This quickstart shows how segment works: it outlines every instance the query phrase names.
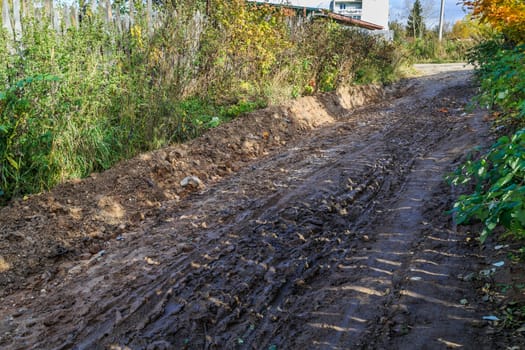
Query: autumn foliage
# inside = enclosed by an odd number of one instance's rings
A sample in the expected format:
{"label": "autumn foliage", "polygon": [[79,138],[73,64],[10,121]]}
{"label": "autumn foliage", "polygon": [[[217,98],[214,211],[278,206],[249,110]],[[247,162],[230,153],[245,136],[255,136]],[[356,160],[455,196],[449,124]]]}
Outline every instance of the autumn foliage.
{"label": "autumn foliage", "polygon": [[493,28],[501,32],[510,40],[520,43],[525,43],[525,1],[521,0],[464,0],[463,2],[466,7],[472,10],[473,16],[479,18],[483,22],[489,23]]}

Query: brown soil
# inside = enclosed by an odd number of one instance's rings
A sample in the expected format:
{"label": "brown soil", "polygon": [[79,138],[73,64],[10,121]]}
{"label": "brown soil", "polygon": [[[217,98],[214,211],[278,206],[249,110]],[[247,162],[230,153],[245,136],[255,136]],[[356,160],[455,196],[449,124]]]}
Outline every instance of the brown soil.
{"label": "brown soil", "polygon": [[[412,79],[385,91],[377,87],[345,89],[337,93],[299,99],[286,106],[259,111],[215,129],[194,141],[140,156],[87,179],[69,182],[48,193],[18,200],[0,211],[0,349],[442,349],[446,348],[491,349],[525,345],[524,337],[482,317],[502,312],[497,309],[521,297],[519,266],[504,257],[514,246],[494,251],[491,241],[482,251],[467,231],[476,227],[458,228],[446,213],[457,193],[442,180],[475,144],[490,144],[482,112],[465,113],[465,105],[475,92],[468,70],[448,68],[439,74],[439,66],[428,76]],[[507,263],[486,279],[478,274],[499,259]],[[180,183],[186,176],[197,176],[204,185],[183,188]],[[502,294],[495,286],[509,284],[514,294]]]}

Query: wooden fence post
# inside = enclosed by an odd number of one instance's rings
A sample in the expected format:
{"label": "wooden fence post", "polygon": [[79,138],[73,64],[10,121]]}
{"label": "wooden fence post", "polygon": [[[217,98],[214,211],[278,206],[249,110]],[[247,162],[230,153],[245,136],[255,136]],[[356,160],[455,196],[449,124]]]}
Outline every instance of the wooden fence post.
{"label": "wooden fence post", "polygon": [[152,13],[152,0],[147,0],[147,12],[146,16],[148,32],[148,35],[151,37],[153,33]]}
{"label": "wooden fence post", "polygon": [[118,4],[117,5],[115,13],[115,21],[116,26],[115,26],[118,33],[120,33],[124,30],[122,28],[123,26],[122,19],[120,15],[120,8]]}
{"label": "wooden fence post", "polygon": [[24,19],[28,17],[28,8],[27,0],[22,0],[21,3],[21,15],[22,19]]}
{"label": "wooden fence post", "polygon": [[98,12],[97,9],[97,4],[96,0],[92,0],[91,3],[91,11],[93,16],[96,16],[94,15]]}
{"label": "wooden fence post", "polygon": [[78,29],[79,27],[79,14],[78,9],[74,4],[71,8],[71,12],[70,15],[72,19],[72,23],[75,28]]}
{"label": "wooden fence post", "polygon": [[134,10],[135,12],[133,0],[129,0],[129,16],[130,24],[129,29],[130,27],[130,30],[134,23]]}
{"label": "wooden fence post", "polygon": [[62,32],[61,31],[61,18],[60,11],[59,7],[54,7],[52,10],[52,23],[54,30],[58,33]]}
{"label": "wooden fence post", "polygon": [[105,8],[106,16],[106,24],[110,27],[111,27],[113,20],[112,9],[110,0],[106,0]]}
{"label": "wooden fence post", "polygon": [[3,0],[2,7],[2,26],[6,31],[7,32],[9,37],[13,38],[13,29],[10,14],[9,0]]}
{"label": "wooden fence post", "polygon": [[52,25],[53,21],[53,4],[52,0],[46,0],[45,3],[45,9],[43,19],[47,17]]}
{"label": "wooden fence post", "polygon": [[13,0],[13,10],[14,30],[14,36],[16,41],[20,41],[22,36],[21,12],[20,0]]}
{"label": "wooden fence post", "polygon": [[64,32],[66,32],[71,26],[71,14],[70,10],[67,5],[63,5],[63,12],[64,28]]}

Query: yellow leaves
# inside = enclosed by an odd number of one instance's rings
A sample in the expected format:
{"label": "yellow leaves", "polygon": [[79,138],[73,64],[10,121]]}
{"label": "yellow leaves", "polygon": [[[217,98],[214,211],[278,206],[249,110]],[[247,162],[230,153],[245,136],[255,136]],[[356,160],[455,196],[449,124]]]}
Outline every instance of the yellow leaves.
{"label": "yellow leaves", "polygon": [[474,19],[468,17],[462,20],[459,20],[453,25],[451,33],[452,38],[459,39],[469,39],[482,36],[489,32],[491,27],[487,24],[481,24],[478,19]]}
{"label": "yellow leaves", "polygon": [[214,12],[215,20],[220,23],[226,54],[232,57],[238,65],[243,65],[243,62],[248,62],[254,66],[259,67],[262,74],[266,74],[276,62],[279,53],[291,46],[285,21],[285,14],[281,9],[266,5],[257,5],[239,0],[217,0],[214,4],[216,11]]}
{"label": "yellow leaves", "polygon": [[9,163],[15,170],[19,170],[19,166],[18,162],[15,161],[10,155],[6,155],[6,158]]}
{"label": "yellow leaves", "polygon": [[131,36],[135,41],[137,45],[139,48],[143,48],[144,46],[143,36],[141,27],[137,25],[135,25],[130,28],[130,32]]}
{"label": "yellow leaves", "polygon": [[149,53],[149,61],[152,66],[154,66],[158,64],[162,61],[163,55],[162,51],[157,47],[154,47]]}
{"label": "yellow leaves", "polygon": [[251,91],[253,89],[253,85],[249,82],[245,81],[242,81],[239,85],[240,89],[244,91]]}
{"label": "yellow leaves", "polygon": [[484,22],[488,23],[495,29],[505,34],[508,38],[517,42],[525,42],[525,2],[522,0],[463,0],[464,4],[473,11],[473,16],[478,17]]}

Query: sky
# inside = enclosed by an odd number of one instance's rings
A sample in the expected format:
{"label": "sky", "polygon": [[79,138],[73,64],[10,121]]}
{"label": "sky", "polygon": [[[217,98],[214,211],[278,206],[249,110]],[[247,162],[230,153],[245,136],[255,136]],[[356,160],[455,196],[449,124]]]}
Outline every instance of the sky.
{"label": "sky", "polygon": [[[408,12],[412,8],[414,0],[390,0],[390,21],[397,21],[405,23],[408,16]],[[428,27],[433,27],[438,25],[440,12],[441,0],[421,0],[424,10],[424,16]],[[461,19],[465,16],[465,12],[462,9],[461,5],[456,5],[460,0],[445,0],[445,15],[444,22],[452,24]]]}

